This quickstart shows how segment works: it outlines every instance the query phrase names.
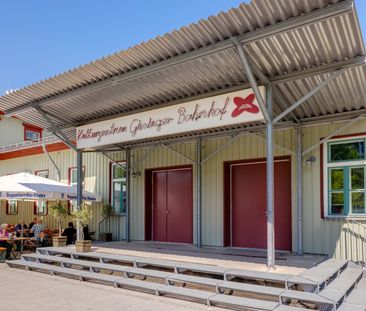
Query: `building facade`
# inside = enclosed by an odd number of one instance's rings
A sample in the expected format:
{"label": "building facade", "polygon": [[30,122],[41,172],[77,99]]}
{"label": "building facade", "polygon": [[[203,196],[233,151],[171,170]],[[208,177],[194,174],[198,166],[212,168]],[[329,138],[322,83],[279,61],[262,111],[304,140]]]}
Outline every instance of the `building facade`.
{"label": "building facade", "polygon": [[[202,167],[202,242],[203,246],[265,248],[265,194],[261,185],[264,181],[265,143],[262,133],[241,135],[224,149],[206,161]],[[152,240],[172,242],[195,243],[196,234],[195,211],[196,206],[195,167],[189,159],[195,159],[195,141],[171,145],[132,149],[132,166],[148,154],[150,155],[132,170],[131,187],[130,232],[132,240]],[[331,173],[327,175],[325,171],[337,168],[342,170],[342,184],[347,164],[343,161],[335,165],[323,155],[329,154],[333,143],[352,143],[345,148],[360,151],[360,157],[364,156],[363,144],[366,134],[366,121],[360,120],[338,133],[336,137],[317,147],[303,158],[303,230],[304,252],[356,259],[361,259],[366,211],[358,201],[364,202],[365,187],[358,181],[358,186],[348,184],[347,189],[340,185],[332,189]],[[275,162],[276,198],[275,202],[277,246],[279,250],[297,252],[297,241],[296,134],[295,129],[282,129],[275,132],[274,156]],[[114,240],[125,240],[125,221],[123,193],[126,178],[118,165],[100,153],[84,153],[83,158],[85,173],[85,189],[102,195],[104,203],[111,203],[117,212],[110,223]],[[184,206],[185,214],[191,209],[187,217],[179,218],[180,230],[189,234],[175,235],[177,219],[170,219],[164,225],[155,213],[152,201],[165,189],[153,189],[153,183],[174,184],[174,171],[177,175],[179,191],[172,188],[173,198],[183,191],[185,197],[189,197],[190,202]],[[45,153],[31,154],[36,149],[22,147],[29,152],[27,156],[13,156],[10,151],[0,153],[0,175],[29,171],[35,174],[46,173],[49,178],[56,179],[56,171]],[[19,202],[16,216],[7,214],[6,202],[2,201],[0,212],[0,222],[15,223],[21,219],[28,223],[35,217],[43,216],[45,223],[50,227],[56,226],[52,216],[48,212],[38,214],[32,202]],[[76,160],[76,153],[65,146],[63,150],[51,151],[50,155],[61,171],[61,182],[72,184]],[[303,145],[304,151],[343,126],[343,121],[330,124],[305,127],[303,131]],[[202,159],[207,157],[229,141],[230,137],[202,140]],[[101,223],[100,205],[94,204],[90,231],[107,231],[107,222]],[[350,168],[346,178],[353,180],[358,176],[364,177],[365,163],[351,159],[349,167],[361,169],[353,173]],[[18,119],[8,119],[9,132],[16,133],[21,125]],[[124,164],[125,156],[123,151],[110,154],[114,161]],[[330,195],[334,191],[348,198],[348,203]],[[158,227],[167,230],[163,234],[154,229],[154,222],[160,222]],[[361,197],[353,198],[351,193],[358,193]],[[254,221],[255,228],[249,224]],[[250,212],[255,207],[256,213]],[[53,149],[51,143],[47,148]]]}

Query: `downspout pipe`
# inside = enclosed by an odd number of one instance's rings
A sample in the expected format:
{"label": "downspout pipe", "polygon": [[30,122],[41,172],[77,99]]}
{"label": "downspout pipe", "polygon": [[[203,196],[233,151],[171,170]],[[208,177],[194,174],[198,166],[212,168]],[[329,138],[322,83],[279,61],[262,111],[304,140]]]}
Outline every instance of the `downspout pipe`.
{"label": "downspout pipe", "polygon": [[44,142],[42,142],[42,147],[44,152],[47,156],[54,167],[56,171],[57,176],[57,180],[59,183],[60,179],[60,175],[61,177],[60,170],[48,152],[46,148],[46,146]]}

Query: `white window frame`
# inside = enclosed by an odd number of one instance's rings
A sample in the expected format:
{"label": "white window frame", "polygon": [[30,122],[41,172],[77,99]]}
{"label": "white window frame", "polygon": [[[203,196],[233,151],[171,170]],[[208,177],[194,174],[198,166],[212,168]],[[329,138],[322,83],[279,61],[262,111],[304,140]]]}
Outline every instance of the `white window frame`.
{"label": "white window frame", "polygon": [[[123,181],[124,183],[124,187],[126,187],[126,177],[122,178],[113,178],[113,175],[114,167],[120,166],[118,164],[114,163],[111,163],[110,183],[110,190],[111,206],[112,206],[115,213],[121,215],[125,215],[125,206],[123,212],[116,211],[116,209],[114,205],[114,183],[117,182],[122,182],[122,193],[123,191]],[[121,164],[120,165],[124,165],[126,161],[122,161],[117,163]],[[123,199],[121,203],[122,205],[123,203]]]}
{"label": "white window frame", "polygon": [[[362,160],[341,161],[337,162],[328,162],[329,151],[328,147],[330,143],[340,142],[345,143],[353,141],[361,140],[365,140],[365,158],[366,156],[366,135],[356,135],[358,136],[353,136],[331,139],[330,139],[323,143],[323,179],[323,210],[325,218],[349,218],[366,219],[366,208],[365,210],[365,214],[354,214],[350,211],[347,215],[334,215],[329,213],[329,187],[328,189],[329,181],[329,173],[328,175],[329,168],[346,167],[344,166],[353,167],[359,167],[361,166],[366,168],[366,159]],[[350,201],[346,204],[350,205]],[[351,197],[348,199],[351,200]]]}
{"label": "white window frame", "polygon": [[[26,131],[25,129],[25,133],[26,141],[39,141],[41,138],[41,133],[38,131],[31,130],[27,129]],[[28,133],[32,133],[32,137],[33,135],[37,136],[36,138],[28,137]]]}
{"label": "white window frame", "polygon": [[18,213],[18,201],[16,200],[10,200],[12,199],[8,200],[8,215],[17,215]]}

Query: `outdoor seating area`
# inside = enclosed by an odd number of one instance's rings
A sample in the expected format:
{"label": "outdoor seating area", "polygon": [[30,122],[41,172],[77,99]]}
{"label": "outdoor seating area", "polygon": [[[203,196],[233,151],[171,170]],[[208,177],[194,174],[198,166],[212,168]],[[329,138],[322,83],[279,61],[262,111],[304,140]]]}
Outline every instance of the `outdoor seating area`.
{"label": "outdoor seating area", "polygon": [[2,224],[0,228],[0,261],[4,261],[6,259],[17,259],[24,253],[28,253],[35,252],[37,247],[41,247],[52,246],[52,238],[59,235],[59,229],[49,229],[43,224],[41,219],[36,218],[28,225],[19,223],[14,225],[8,224]]}

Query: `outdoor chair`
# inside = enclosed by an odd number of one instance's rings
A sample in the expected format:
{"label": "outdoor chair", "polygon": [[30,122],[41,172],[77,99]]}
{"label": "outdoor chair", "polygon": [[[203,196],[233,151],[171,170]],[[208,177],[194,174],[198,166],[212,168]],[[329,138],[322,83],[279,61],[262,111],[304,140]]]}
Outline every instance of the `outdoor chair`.
{"label": "outdoor chair", "polygon": [[0,262],[4,263],[6,258],[6,253],[7,249],[4,247],[0,247]]}

